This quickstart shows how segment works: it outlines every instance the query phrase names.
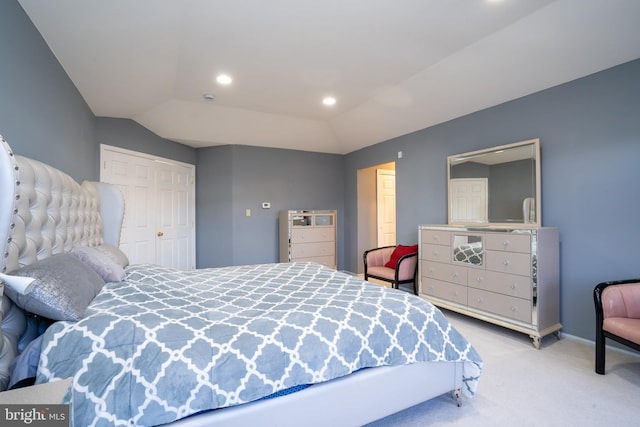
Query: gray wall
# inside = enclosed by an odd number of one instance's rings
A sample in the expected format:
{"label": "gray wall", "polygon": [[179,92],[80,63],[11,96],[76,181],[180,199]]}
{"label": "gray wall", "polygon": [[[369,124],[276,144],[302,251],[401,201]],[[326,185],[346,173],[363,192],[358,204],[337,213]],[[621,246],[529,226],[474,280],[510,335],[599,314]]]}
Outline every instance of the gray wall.
{"label": "gray wall", "polygon": [[196,228],[197,232],[196,241],[196,266],[200,268],[233,265],[234,258],[233,207],[233,186],[231,182],[233,175],[232,155],[233,151],[232,145],[199,149],[197,154],[198,162],[196,166]]}
{"label": "gray wall", "polygon": [[528,159],[490,166],[490,175],[488,192],[489,194],[489,222],[507,222],[514,220],[524,221],[523,204],[524,199],[530,197],[535,197],[535,161]]}
{"label": "gray wall", "polygon": [[[198,268],[232,265],[275,262],[279,261],[278,244],[278,214],[280,210],[301,209],[337,209],[339,269],[345,264],[342,236],[342,225],[344,196],[343,156],[290,150],[242,146],[224,146],[198,149],[197,178],[197,226],[198,230],[197,263]],[[261,209],[262,201],[271,203],[271,209]],[[245,216],[246,209],[251,209],[251,217]]]}
{"label": "gray wall", "polygon": [[174,160],[190,164],[196,164],[196,149],[188,146],[164,139],[155,134],[134,121],[127,119],[123,119],[99,117],[96,120],[96,138],[98,143],[114,146]]}
{"label": "gray wall", "polygon": [[64,171],[78,180],[88,179],[97,180],[99,155],[95,144],[95,117],[75,87],[19,4],[14,0],[2,0],[0,4],[0,131],[16,154],[44,161]]}
{"label": "gray wall", "polygon": [[[544,225],[559,227],[561,242],[561,318],[565,332],[594,340],[595,320],[592,296],[593,287],[601,281],[626,278],[640,277],[640,267],[636,248],[640,233],[638,214],[640,210],[640,196],[637,186],[640,181],[640,119],[640,59],[548,90],[547,90],[351,153],[346,156],[346,225],[356,220],[356,169],[379,163],[396,160],[398,241],[417,242],[417,225],[427,223],[446,223],[446,162],[449,155],[535,138],[541,139],[542,197],[542,217]],[[344,238],[348,258],[347,267],[355,268],[357,254],[355,250],[356,238],[355,228],[346,227]],[[396,159],[399,150],[404,152],[403,159]]]}

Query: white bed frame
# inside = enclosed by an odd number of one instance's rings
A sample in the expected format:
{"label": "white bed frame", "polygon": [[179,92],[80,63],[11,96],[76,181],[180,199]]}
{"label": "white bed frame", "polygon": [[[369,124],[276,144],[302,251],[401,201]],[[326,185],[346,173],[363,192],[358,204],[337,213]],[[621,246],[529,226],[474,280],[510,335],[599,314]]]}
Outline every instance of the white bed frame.
{"label": "white bed frame", "polygon": [[[59,170],[34,160],[14,155],[6,141],[0,137],[0,270],[6,273],[56,253],[66,252],[78,244],[96,245],[105,242],[117,245],[124,211],[123,199],[118,190],[106,184],[96,183],[79,184]],[[285,396],[207,412],[176,421],[173,426],[238,426],[271,424],[281,426],[342,426],[362,425],[449,392],[461,403],[460,390],[462,386],[462,362],[422,362],[409,365],[365,369],[341,378],[312,386]],[[12,361],[0,359],[0,370]],[[34,216],[44,220],[33,221]],[[0,321],[3,314],[0,309]]]}

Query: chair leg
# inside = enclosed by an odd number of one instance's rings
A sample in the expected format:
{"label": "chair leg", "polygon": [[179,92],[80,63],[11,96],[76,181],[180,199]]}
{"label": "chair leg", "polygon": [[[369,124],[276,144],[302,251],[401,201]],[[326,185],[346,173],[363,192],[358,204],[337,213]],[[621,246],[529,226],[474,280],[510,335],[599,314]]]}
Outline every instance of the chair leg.
{"label": "chair leg", "polygon": [[605,339],[604,335],[601,331],[597,331],[596,335],[595,352],[595,371],[597,374],[604,375],[605,373]]}

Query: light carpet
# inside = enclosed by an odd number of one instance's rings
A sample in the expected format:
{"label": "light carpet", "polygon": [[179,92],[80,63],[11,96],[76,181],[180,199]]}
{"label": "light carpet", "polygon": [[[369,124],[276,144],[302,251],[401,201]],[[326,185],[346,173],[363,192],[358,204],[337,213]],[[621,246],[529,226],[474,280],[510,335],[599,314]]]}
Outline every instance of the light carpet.
{"label": "light carpet", "polygon": [[473,399],[463,399],[462,407],[457,407],[452,397],[447,394],[370,424],[369,427],[406,426],[472,426],[476,427],[583,426],[640,426],[640,356],[636,353],[608,347],[606,355],[606,375],[597,375],[594,370],[595,346],[593,342],[561,334],[559,340],[553,335],[543,338],[540,350],[536,350],[527,335],[448,311],[443,311],[451,322],[474,346],[483,358],[484,365],[477,394]]}

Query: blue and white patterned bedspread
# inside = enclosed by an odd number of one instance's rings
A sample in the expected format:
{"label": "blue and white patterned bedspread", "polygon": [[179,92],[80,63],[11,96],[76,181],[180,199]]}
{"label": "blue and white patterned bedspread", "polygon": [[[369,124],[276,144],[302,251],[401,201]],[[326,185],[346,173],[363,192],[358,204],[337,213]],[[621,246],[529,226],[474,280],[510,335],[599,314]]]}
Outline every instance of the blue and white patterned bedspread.
{"label": "blue and white patterned bedspread", "polygon": [[414,295],[365,282],[354,277],[313,263],[284,263],[182,271],[147,265],[130,266],[124,282],[107,284],[91,304],[83,319],[77,322],[56,322],[44,334],[37,383],[74,376],[73,409],[75,425],[154,425],[166,423],[204,410],[226,407],[252,401],[293,386],[323,382],[368,367],[414,363],[421,361],[463,361],[464,392],[468,397],[474,394],[482,367],[481,359],[475,350],[448,322],[437,308]]}

